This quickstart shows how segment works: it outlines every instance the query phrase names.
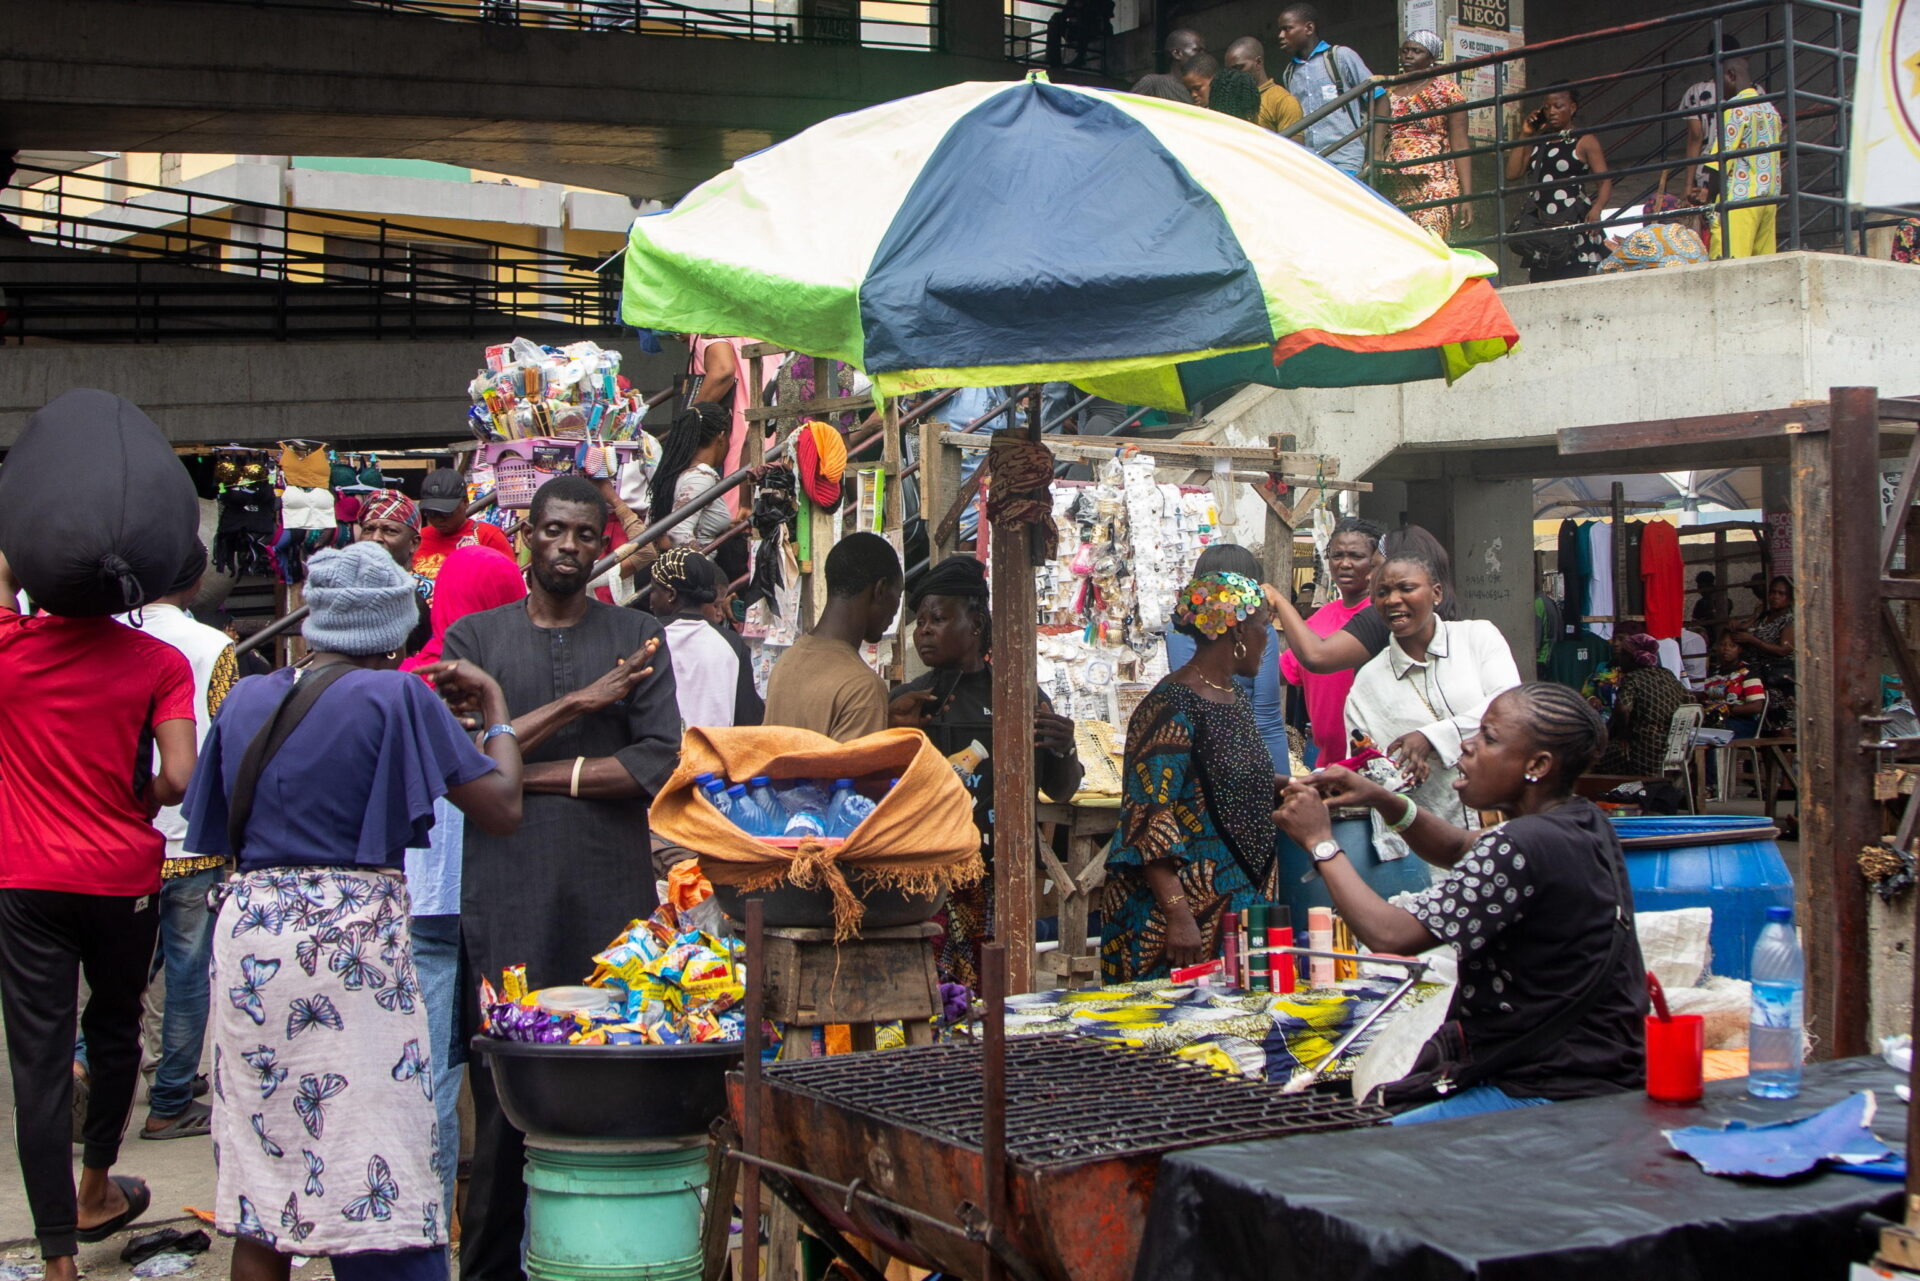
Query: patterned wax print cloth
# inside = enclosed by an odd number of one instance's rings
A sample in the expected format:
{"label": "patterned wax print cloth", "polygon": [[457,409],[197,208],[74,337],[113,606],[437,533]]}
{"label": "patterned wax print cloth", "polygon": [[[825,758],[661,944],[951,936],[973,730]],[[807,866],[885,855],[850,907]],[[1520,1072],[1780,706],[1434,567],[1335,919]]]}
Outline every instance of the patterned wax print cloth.
{"label": "patterned wax print cloth", "polygon": [[218,1176],[214,1224],[221,1233],[251,1239],[278,1251],[313,1256],[432,1247],[445,1243],[428,1021],[411,959],[408,894],[401,873],[336,867],[278,868],[248,872],[232,881],[216,922],[212,973],[213,1133]]}

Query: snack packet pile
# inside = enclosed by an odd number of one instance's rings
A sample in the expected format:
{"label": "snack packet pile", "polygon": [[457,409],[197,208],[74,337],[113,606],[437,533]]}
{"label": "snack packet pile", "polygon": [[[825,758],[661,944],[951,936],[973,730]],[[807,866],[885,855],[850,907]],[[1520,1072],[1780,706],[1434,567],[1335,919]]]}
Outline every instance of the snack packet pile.
{"label": "snack packet pile", "polygon": [[635,920],[594,959],[595,969],[584,983],[607,993],[604,1007],[561,1013],[544,1009],[526,986],[524,966],[507,967],[498,989],[483,979],[480,996],[488,1034],[504,1039],[536,1043],[594,1045],[670,1045],[744,1039],[744,972],[741,941],[723,939],[696,928],[683,928],[679,910],[669,901],[644,921]]}

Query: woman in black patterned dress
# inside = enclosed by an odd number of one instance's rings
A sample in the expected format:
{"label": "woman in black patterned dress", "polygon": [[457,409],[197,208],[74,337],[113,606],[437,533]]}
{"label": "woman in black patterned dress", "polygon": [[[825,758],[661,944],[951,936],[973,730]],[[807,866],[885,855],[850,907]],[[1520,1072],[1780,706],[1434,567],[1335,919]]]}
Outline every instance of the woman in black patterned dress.
{"label": "woman in black patterned dress", "polygon": [[[1528,202],[1541,224],[1570,230],[1542,233],[1532,238],[1540,247],[1571,244],[1571,254],[1556,255],[1556,261],[1528,267],[1530,283],[1582,277],[1593,274],[1608,255],[1604,231],[1597,228],[1570,229],[1606,213],[1612,185],[1603,148],[1596,135],[1577,133],[1573,122],[1579,106],[1578,91],[1570,87],[1548,90],[1543,106],[1527,117],[1522,128],[1522,143],[1509,149],[1506,159],[1507,181],[1542,185],[1529,192]],[[1525,140],[1535,140],[1530,150],[1524,144]]]}

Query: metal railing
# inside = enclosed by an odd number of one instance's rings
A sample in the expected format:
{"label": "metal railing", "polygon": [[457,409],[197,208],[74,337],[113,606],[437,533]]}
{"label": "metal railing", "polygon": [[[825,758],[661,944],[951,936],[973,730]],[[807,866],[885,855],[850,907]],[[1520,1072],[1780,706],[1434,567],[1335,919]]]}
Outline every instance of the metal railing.
{"label": "metal railing", "polygon": [[[1499,262],[1506,283],[1527,278],[1513,249],[1523,237],[1514,220],[1551,190],[1567,187],[1564,177],[1506,176],[1509,155],[1530,154],[1547,136],[1526,134],[1523,123],[1552,89],[1572,89],[1581,99],[1569,137],[1591,135],[1601,144],[1607,164],[1582,182],[1590,200],[1604,181],[1612,188],[1604,207],[1591,208],[1581,222],[1552,226],[1605,238],[1625,236],[1646,223],[1641,206],[1659,192],[1677,196],[1687,208],[1669,217],[1698,218],[1717,258],[1726,251],[1725,238],[1715,234],[1730,212],[1760,208],[1776,209],[1777,248],[1865,253],[1867,231],[1907,216],[1904,210],[1861,209],[1846,202],[1850,99],[1858,48],[1859,10],[1834,0],[1738,0],[1709,8],[1551,40],[1437,66],[1423,72],[1376,76],[1334,99],[1286,132],[1299,139],[1310,125],[1360,104],[1375,104],[1359,127],[1319,150],[1325,156],[1359,138],[1367,149],[1362,177],[1410,214],[1445,209],[1450,244],[1480,249]],[[1719,150],[1720,164],[1763,156],[1775,161],[1777,189],[1739,198],[1720,187],[1702,196],[1700,180],[1715,138],[1726,138],[1733,107],[1722,90],[1707,106],[1680,107],[1685,90],[1698,81],[1724,87],[1726,67],[1735,57],[1747,59],[1758,94],[1738,106],[1771,105],[1782,118],[1779,143]],[[1444,129],[1456,112],[1466,113],[1469,145],[1396,161],[1391,143],[1393,131],[1424,122]],[[1444,75],[1462,86],[1462,105],[1392,114],[1391,91]],[[1471,193],[1428,195],[1416,167],[1464,161],[1470,166]],[[1689,122],[1698,122],[1706,141],[1697,157],[1686,156]]]}
{"label": "metal railing", "polygon": [[1111,0],[1007,0],[1004,17],[1006,58],[1012,62],[1055,70],[1068,69],[1097,74],[1108,73],[1113,11]]}
{"label": "metal railing", "polygon": [[0,237],[0,280],[7,311],[0,337],[101,341],[492,336],[501,331],[563,326],[597,332],[618,325],[618,271],[601,274],[597,257],[552,252],[388,220],[286,206],[207,191],[21,165],[16,182],[41,184],[14,188],[0,198],[0,213],[23,235]]}
{"label": "metal railing", "polygon": [[855,44],[875,48],[923,51],[940,49],[939,0],[745,0],[744,4],[695,5],[657,0],[345,0],[193,0],[197,3],[223,3],[324,12],[406,16],[588,34],[660,36],[822,44]]}

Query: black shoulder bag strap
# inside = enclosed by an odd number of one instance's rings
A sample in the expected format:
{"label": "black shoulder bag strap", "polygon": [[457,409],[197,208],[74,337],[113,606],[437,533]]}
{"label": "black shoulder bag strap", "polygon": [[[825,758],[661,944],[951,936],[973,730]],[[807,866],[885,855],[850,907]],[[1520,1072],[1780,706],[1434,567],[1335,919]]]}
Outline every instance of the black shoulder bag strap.
{"label": "black shoulder bag strap", "polygon": [[264,769],[328,687],[355,667],[350,663],[341,662],[326,665],[300,676],[247,746],[229,798],[227,830],[230,854],[237,862],[244,846],[246,828],[252,812],[257,785]]}

